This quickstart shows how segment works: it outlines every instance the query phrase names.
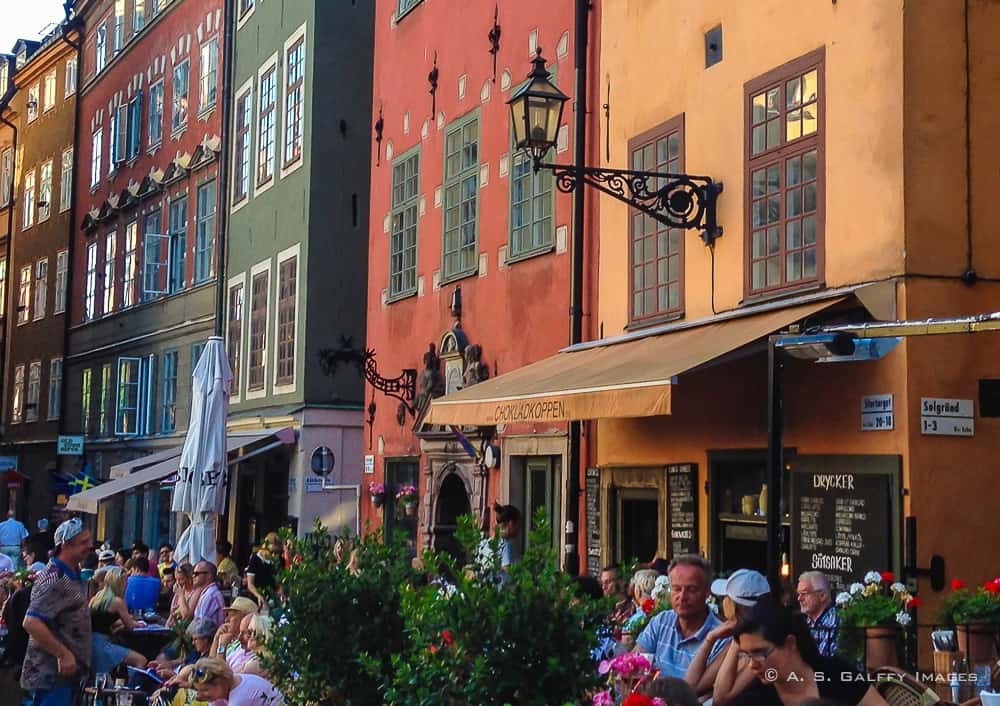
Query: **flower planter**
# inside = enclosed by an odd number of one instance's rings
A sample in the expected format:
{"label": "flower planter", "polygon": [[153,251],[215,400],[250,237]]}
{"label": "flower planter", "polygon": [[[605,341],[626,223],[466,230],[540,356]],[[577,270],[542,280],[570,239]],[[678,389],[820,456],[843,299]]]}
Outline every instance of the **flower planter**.
{"label": "flower planter", "polygon": [[404,512],[407,517],[411,517],[416,516],[417,504],[414,500],[414,502],[404,502]]}
{"label": "flower planter", "polygon": [[384,495],[372,495],[371,500],[374,507],[379,508],[383,507],[384,501]]}
{"label": "flower planter", "polygon": [[894,626],[881,626],[877,627],[870,627],[865,629],[865,666],[870,672],[886,666],[893,667],[899,667],[898,648],[898,628]]}
{"label": "flower planter", "polygon": [[957,632],[958,647],[966,656],[970,665],[983,664],[992,664],[994,660],[994,649],[999,626],[993,623],[981,622],[972,622],[965,625],[957,625]]}

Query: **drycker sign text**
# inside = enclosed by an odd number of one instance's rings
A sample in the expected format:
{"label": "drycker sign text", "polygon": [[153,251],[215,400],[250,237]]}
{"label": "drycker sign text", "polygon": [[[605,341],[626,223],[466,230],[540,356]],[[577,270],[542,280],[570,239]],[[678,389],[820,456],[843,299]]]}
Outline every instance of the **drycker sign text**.
{"label": "drycker sign text", "polygon": [[564,403],[560,400],[548,400],[535,402],[519,402],[497,405],[494,415],[494,422],[499,423],[506,423],[561,420],[565,419]]}

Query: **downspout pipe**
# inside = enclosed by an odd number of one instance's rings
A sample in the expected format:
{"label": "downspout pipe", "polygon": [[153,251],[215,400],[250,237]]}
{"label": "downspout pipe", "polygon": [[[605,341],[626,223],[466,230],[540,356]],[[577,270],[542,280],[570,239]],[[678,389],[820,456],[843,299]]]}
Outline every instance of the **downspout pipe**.
{"label": "downspout pipe", "polygon": [[227,264],[229,216],[229,192],[230,134],[232,106],[232,86],[234,66],[235,42],[235,0],[224,0],[224,55],[221,127],[221,151],[219,160],[218,189],[218,212],[217,261],[217,286],[215,334],[225,339],[225,326],[227,319]]}

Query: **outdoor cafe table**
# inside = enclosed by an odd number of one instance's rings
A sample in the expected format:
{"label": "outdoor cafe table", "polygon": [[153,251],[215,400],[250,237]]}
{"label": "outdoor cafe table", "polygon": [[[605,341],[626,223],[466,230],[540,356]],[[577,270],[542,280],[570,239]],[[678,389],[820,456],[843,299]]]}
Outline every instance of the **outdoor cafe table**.
{"label": "outdoor cafe table", "polygon": [[122,632],[119,639],[121,644],[141,654],[148,660],[153,660],[161,653],[163,649],[173,638],[174,634],[171,629],[158,625],[151,625],[144,627],[139,627]]}

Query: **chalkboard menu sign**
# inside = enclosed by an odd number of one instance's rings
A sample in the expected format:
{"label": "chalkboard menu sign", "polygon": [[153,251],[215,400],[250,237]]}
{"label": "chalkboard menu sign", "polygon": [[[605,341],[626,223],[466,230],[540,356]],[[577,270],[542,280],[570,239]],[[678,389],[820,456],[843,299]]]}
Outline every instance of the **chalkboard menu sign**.
{"label": "chalkboard menu sign", "polygon": [[669,517],[669,538],[672,556],[690,553],[699,554],[698,529],[697,468],[696,464],[679,464],[667,466],[668,499],[670,508]]}
{"label": "chalkboard menu sign", "polygon": [[586,472],[586,544],[587,548],[586,569],[588,574],[595,577],[599,576],[602,567],[601,562],[601,531],[600,472],[598,468],[588,468]]}
{"label": "chalkboard menu sign", "polygon": [[792,566],[796,574],[812,570],[822,571],[829,577],[835,591],[842,590],[852,582],[860,581],[867,572],[891,569],[892,552],[890,475],[876,474],[796,471],[791,474],[792,516]]}

